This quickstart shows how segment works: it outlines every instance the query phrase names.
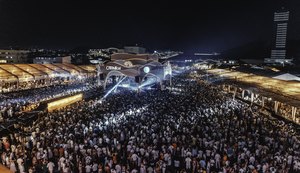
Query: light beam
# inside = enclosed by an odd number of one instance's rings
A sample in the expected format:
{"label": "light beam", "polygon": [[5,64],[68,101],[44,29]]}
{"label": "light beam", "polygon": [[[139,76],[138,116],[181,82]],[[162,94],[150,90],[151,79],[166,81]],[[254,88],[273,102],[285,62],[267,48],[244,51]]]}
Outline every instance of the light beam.
{"label": "light beam", "polygon": [[119,84],[127,77],[122,78],[113,88],[112,88],[99,100],[101,100],[105,99],[111,92],[112,94],[112,90],[113,91],[119,86],[117,85],[121,85]]}

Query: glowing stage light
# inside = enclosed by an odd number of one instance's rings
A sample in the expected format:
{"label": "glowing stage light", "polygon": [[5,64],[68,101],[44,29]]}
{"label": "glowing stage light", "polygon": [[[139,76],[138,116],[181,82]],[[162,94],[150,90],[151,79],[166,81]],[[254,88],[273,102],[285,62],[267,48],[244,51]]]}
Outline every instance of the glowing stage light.
{"label": "glowing stage light", "polygon": [[131,86],[128,84],[124,84],[120,85],[120,87],[129,88]]}
{"label": "glowing stage light", "polygon": [[68,97],[55,101],[48,103],[47,106],[48,111],[50,111],[50,112],[57,109],[61,108],[74,103],[79,101],[83,99],[83,94],[81,94],[83,93],[72,96]]}
{"label": "glowing stage light", "polygon": [[112,91],[114,91],[126,77],[123,78],[112,88],[99,100],[101,100],[105,99],[111,92],[112,94]]}
{"label": "glowing stage light", "polygon": [[143,70],[145,73],[149,73],[150,72],[150,68],[146,66],[146,67],[143,68]]}

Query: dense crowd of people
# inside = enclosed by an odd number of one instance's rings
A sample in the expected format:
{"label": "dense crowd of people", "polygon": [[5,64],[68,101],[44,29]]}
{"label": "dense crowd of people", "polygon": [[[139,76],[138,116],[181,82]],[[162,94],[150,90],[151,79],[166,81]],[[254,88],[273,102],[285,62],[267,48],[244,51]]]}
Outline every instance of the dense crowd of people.
{"label": "dense crowd of people", "polygon": [[96,77],[97,76],[91,75],[90,75],[78,78],[78,74],[77,76],[68,76],[64,74],[56,74],[54,73],[52,77],[45,79],[35,80],[31,80],[19,82],[15,81],[16,82],[5,82],[5,80],[0,80],[0,94],[2,94],[27,90],[42,88],[52,86],[59,85],[64,84],[62,85],[75,84],[86,82],[95,81]]}
{"label": "dense crowd of people", "polygon": [[168,90],[155,90],[143,91],[138,94],[134,91],[122,90],[109,96],[104,100],[97,98],[86,100],[56,111],[43,113],[38,120],[29,126],[19,126],[18,130],[4,138],[0,146],[2,164],[8,167],[13,172],[25,173],[30,172],[44,173],[48,172],[73,173],[198,173],[249,173],[300,172],[300,149],[299,132],[295,131],[293,126],[283,121],[260,114],[257,107],[233,99],[217,87],[200,81],[190,80],[187,75],[181,75],[173,79],[173,86]]}
{"label": "dense crowd of people", "polygon": [[76,84],[62,85],[58,85],[46,87],[35,89],[21,91],[2,94],[0,94],[0,122],[14,118],[22,112],[26,112],[31,111],[37,108],[41,102],[42,102],[69,95],[75,94],[81,92],[87,92],[97,86],[95,83],[74,83]]}

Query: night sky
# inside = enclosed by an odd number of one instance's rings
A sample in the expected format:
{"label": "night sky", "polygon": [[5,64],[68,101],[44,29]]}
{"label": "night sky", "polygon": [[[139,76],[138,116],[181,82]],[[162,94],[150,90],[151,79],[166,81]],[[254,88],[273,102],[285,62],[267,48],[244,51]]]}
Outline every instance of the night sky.
{"label": "night sky", "polygon": [[[86,46],[95,48],[118,47],[137,44],[145,47],[151,50],[160,49],[168,49],[185,51],[190,52],[196,51],[201,52],[210,52],[214,51],[218,52],[239,46],[253,41],[264,40],[271,40],[272,36],[273,18],[273,13],[280,5],[282,0],[210,0],[193,2],[182,0],[178,2],[170,1],[131,1],[127,0],[119,1],[99,1],[86,0],[82,1],[58,0],[0,0],[0,47],[14,46],[23,47],[57,48],[70,49],[81,46]],[[287,5],[291,10],[291,25],[294,29],[289,34],[289,38],[294,39],[300,39],[300,23],[299,17],[300,5],[299,0],[288,0]]]}

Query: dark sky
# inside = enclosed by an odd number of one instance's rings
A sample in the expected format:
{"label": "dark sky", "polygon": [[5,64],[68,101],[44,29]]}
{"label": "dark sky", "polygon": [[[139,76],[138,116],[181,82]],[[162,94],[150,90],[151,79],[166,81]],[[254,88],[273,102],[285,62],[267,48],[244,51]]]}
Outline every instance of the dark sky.
{"label": "dark sky", "polygon": [[[185,51],[220,51],[235,47],[246,43],[258,40],[270,40],[272,36],[272,28],[273,12],[278,6],[280,0],[203,0],[194,1],[180,0],[179,2],[169,1],[135,1],[125,0],[121,1],[101,0],[96,1],[90,0],[77,1],[73,0],[0,0],[0,46],[40,47],[47,48],[63,48],[70,49],[79,46],[87,46],[96,48],[115,47],[138,44],[152,50],[159,49],[169,49]],[[300,10],[299,4],[298,0],[288,0],[288,6]],[[293,37],[300,37],[298,32],[293,31]],[[293,24],[299,26],[299,20]]]}

